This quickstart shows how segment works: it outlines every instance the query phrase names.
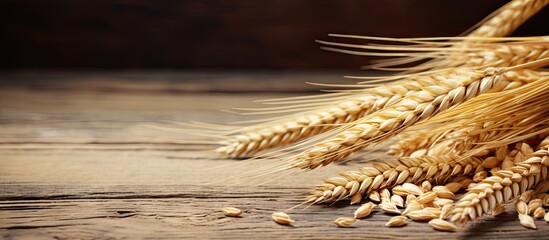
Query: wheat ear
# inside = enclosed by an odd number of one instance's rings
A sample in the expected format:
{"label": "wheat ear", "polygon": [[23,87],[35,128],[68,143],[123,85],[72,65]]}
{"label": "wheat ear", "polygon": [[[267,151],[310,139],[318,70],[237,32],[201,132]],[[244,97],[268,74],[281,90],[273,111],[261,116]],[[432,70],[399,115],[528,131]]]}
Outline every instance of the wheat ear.
{"label": "wheat ear", "polygon": [[549,0],[513,0],[496,11],[494,15],[482,23],[483,24],[467,35],[473,37],[496,37],[507,36],[531,17],[538,12],[549,3]]}
{"label": "wheat ear", "polygon": [[[466,123],[462,123],[463,127],[449,130],[450,131],[433,131],[433,129],[421,129],[414,131],[407,131],[400,134],[400,140],[391,146],[387,154],[401,157],[408,156],[417,157],[425,154],[430,155],[444,154],[450,150],[455,153],[459,154],[471,149],[472,145],[471,142],[480,142],[487,139],[487,133],[484,137],[473,135],[472,137],[471,133],[477,132],[487,127],[485,123],[476,123],[471,126]],[[504,82],[495,88],[491,91],[496,92],[505,91],[518,88],[538,80],[549,75],[549,73],[532,70],[524,69],[521,70],[505,73],[505,77],[501,80]],[[470,144],[461,144],[466,146],[459,147],[455,146],[460,142],[466,141]],[[509,126],[518,125],[516,121],[507,122]],[[493,131],[489,134],[496,134]],[[503,119],[506,121],[509,119]]]}
{"label": "wheat ear", "polygon": [[436,74],[423,77],[436,78],[441,84],[437,86],[429,86],[420,91],[411,94],[398,103],[370,115],[362,120],[354,122],[352,126],[335,137],[317,144],[309,150],[291,158],[294,167],[308,169],[313,169],[343,159],[352,153],[360,150],[372,143],[379,142],[389,138],[418,122],[431,117],[450,108],[486,92],[506,81],[502,81],[503,72],[509,71],[507,68],[492,68],[482,71],[477,71],[466,68],[452,69],[443,74]]}
{"label": "wheat ear", "polygon": [[352,122],[364,116],[376,111],[384,108],[400,100],[406,95],[420,90],[424,87],[439,84],[432,79],[420,79],[418,80],[410,80],[364,90],[364,92],[339,103],[325,106],[295,117],[287,118],[281,121],[272,122],[259,125],[256,129],[245,131],[222,142],[223,146],[216,149],[217,153],[232,157],[248,156],[265,149],[284,146],[326,131],[340,124]]}
{"label": "wheat ear", "polygon": [[306,201],[315,203],[326,202],[330,202],[347,198],[351,198],[351,204],[359,203],[364,196],[368,196],[370,192],[392,187],[400,184],[407,183],[419,184],[424,181],[428,181],[434,184],[443,184],[448,182],[454,177],[469,174],[476,170],[481,163],[481,160],[475,157],[464,158],[457,156],[423,156],[416,158],[401,158],[397,160],[392,160],[373,163],[373,167],[364,167],[359,169],[359,171],[351,171],[339,174],[340,176],[324,180],[323,184],[314,189],[308,197]]}
{"label": "wheat ear", "polygon": [[463,223],[480,218],[486,213],[493,212],[498,204],[506,204],[518,197],[530,189],[534,188],[539,183],[547,179],[548,174],[549,156],[549,138],[547,138],[539,145],[539,149],[535,152],[525,143],[521,143],[522,154],[513,153],[517,155],[511,156],[515,165],[507,170],[501,170],[492,172],[492,176],[488,177],[468,190],[468,191],[456,204],[453,210],[451,220],[455,222]]}

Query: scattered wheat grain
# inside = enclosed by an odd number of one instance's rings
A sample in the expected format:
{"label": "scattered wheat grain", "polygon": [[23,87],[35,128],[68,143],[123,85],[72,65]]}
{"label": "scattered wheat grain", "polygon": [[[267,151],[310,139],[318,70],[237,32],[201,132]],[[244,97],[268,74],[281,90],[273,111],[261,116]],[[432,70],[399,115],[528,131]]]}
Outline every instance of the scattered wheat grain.
{"label": "scattered wheat grain", "polygon": [[222,209],[222,210],[225,215],[225,216],[232,217],[237,217],[241,215],[243,211],[240,209],[232,207],[226,207]]}

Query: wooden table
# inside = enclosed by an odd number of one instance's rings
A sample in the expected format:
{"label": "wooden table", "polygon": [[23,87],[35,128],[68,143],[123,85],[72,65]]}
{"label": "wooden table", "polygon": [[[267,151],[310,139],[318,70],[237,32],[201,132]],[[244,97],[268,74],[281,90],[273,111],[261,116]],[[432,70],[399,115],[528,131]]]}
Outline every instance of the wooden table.
{"label": "wooden table", "polygon": [[[294,174],[272,181],[273,176],[264,177],[266,185],[254,186],[242,181],[218,181],[215,185],[207,184],[264,166],[263,162],[244,165],[242,161],[224,159],[210,151],[211,145],[185,144],[191,137],[184,132],[165,131],[152,128],[161,122],[194,120],[220,123],[243,118],[218,111],[236,106],[251,106],[250,100],[293,95],[317,88],[304,85],[304,81],[334,82],[340,79],[339,74],[327,73],[275,73],[271,72],[249,73],[241,72],[189,73],[90,72],[84,73],[25,72],[21,73],[4,73],[0,75],[0,236],[7,238],[73,239],[110,238],[219,238],[227,239],[254,238],[352,239],[395,238],[423,239],[442,238],[549,238],[549,227],[545,222],[537,220],[538,230],[528,230],[519,225],[516,214],[512,208],[498,218],[490,217],[452,233],[434,231],[427,223],[410,222],[403,228],[388,228],[383,225],[391,216],[378,213],[350,228],[337,228],[329,221],[341,216],[351,216],[356,207],[343,202],[331,206],[323,205],[297,209],[289,212],[296,221],[293,227],[277,225],[270,219],[272,211],[285,209],[300,203],[306,192],[322,179],[346,170],[355,169],[358,163],[333,166],[303,174]],[[241,218],[226,218],[219,210],[225,206],[233,206],[246,210]]]}

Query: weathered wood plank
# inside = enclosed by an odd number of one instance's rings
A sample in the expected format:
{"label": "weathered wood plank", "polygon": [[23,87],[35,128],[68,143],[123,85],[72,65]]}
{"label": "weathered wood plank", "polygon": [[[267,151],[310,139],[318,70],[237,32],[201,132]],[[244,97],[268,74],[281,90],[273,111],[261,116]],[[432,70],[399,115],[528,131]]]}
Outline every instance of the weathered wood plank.
{"label": "weathered wood plank", "polygon": [[[289,212],[296,221],[294,227],[279,226],[269,219],[272,211],[288,209],[300,203],[307,191],[324,178],[356,167],[359,163],[332,166],[316,171],[300,174],[292,174],[276,179],[270,174],[252,183],[267,182],[261,186],[255,186],[246,179],[230,179],[240,173],[253,171],[267,163],[223,159],[209,151],[210,146],[182,144],[189,138],[186,134],[160,131],[146,126],[161,120],[167,121],[206,120],[213,122],[228,121],[227,114],[219,112],[218,108],[247,105],[248,100],[282,95],[254,94],[168,94],[162,91],[109,91],[85,89],[79,92],[76,82],[71,91],[60,91],[53,88],[29,88],[25,84],[0,89],[0,220],[0,235],[4,238],[55,238],[59,239],[92,238],[284,238],[323,239],[346,238],[352,239],[379,238],[439,239],[444,238],[546,238],[549,234],[549,225],[537,219],[538,230],[528,230],[520,226],[513,209],[497,218],[488,217],[480,222],[464,227],[455,233],[436,232],[428,224],[411,222],[404,228],[387,228],[383,225],[391,216],[378,213],[348,229],[337,228],[329,222],[339,216],[351,216],[355,208],[343,202],[330,206],[323,205],[295,209]],[[246,210],[242,218],[225,218],[219,209],[225,206],[234,206]]]}

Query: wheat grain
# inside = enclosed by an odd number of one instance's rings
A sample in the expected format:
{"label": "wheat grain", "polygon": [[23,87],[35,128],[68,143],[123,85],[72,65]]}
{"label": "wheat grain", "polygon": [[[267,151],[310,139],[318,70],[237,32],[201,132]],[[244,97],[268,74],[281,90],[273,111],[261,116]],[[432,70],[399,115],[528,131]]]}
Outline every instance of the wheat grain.
{"label": "wheat grain", "polygon": [[422,187],[423,191],[431,191],[432,188],[432,184],[428,181],[423,181],[421,184],[421,189]]}
{"label": "wheat grain", "polygon": [[411,212],[424,209],[424,206],[418,202],[414,200],[412,201],[407,203],[407,207],[406,208],[402,213],[402,215],[406,215]]}
{"label": "wheat grain", "polygon": [[455,196],[453,192],[449,190],[446,186],[436,186],[432,188],[433,192],[435,192],[438,197],[443,198],[453,199]]}
{"label": "wheat grain", "polygon": [[414,195],[410,194],[411,195],[407,195],[406,198],[406,206],[416,200],[418,198]]}
{"label": "wheat grain", "polygon": [[394,216],[396,217],[392,217],[385,225],[385,226],[392,227],[397,227],[406,225],[406,220],[408,219],[404,216]]}
{"label": "wheat grain", "polygon": [[434,219],[438,217],[436,213],[423,209],[419,210],[415,210],[409,212],[405,215],[414,221],[428,221]]}
{"label": "wheat grain", "polygon": [[445,185],[446,188],[453,193],[455,193],[460,190],[463,186],[464,185],[458,182],[450,182]]}
{"label": "wheat grain", "polygon": [[533,216],[536,218],[543,218],[545,216],[545,212],[544,208],[538,208],[533,212]]}
{"label": "wheat grain", "polygon": [[450,217],[451,211],[453,207],[453,202],[449,203],[448,203],[442,206],[441,212],[439,218],[441,219],[445,219],[449,217]]}
{"label": "wheat grain", "polygon": [[520,214],[518,215],[519,219],[521,225],[527,228],[535,229],[537,228],[535,224],[534,220],[531,216],[524,214]]}
{"label": "wheat grain", "polygon": [[385,213],[394,214],[398,214],[402,213],[400,211],[394,203],[390,201],[385,201],[381,203],[380,202],[379,206]]}
{"label": "wheat grain", "polygon": [[433,201],[434,206],[442,208],[443,207],[447,205],[450,205],[454,203],[454,200],[450,199],[440,198],[438,198]]}
{"label": "wheat grain", "polygon": [[364,218],[370,215],[372,211],[376,206],[376,205],[371,202],[369,202],[364,204],[360,207],[354,212],[354,218],[359,219]]}
{"label": "wheat grain", "polygon": [[532,214],[536,209],[541,208],[542,208],[542,199],[532,199],[528,204],[528,214]]}
{"label": "wheat grain", "polygon": [[[380,202],[381,201],[380,197],[379,192],[375,191],[372,191],[368,196],[370,200],[377,202]],[[329,201],[327,198],[325,201]]]}
{"label": "wheat grain", "polygon": [[340,217],[331,222],[333,223],[339,227],[343,227],[345,228],[350,227],[355,224],[358,220],[354,218],[344,217]]}
{"label": "wheat grain", "polygon": [[454,231],[458,228],[456,226],[449,222],[442,219],[432,219],[434,220],[430,220],[429,223],[435,230],[444,231]]}
{"label": "wheat grain", "polygon": [[488,172],[484,171],[482,171],[475,173],[475,175],[473,177],[473,181],[478,183],[479,182],[480,182],[485,179],[488,175]]}
{"label": "wheat grain", "polygon": [[517,201],[515,206],[518,213],[521,214],[528,214],[529,210],[528,212],[528,206],[524,201],[518,200],[520,201]]}
{"label": "wheat grain", "polygon": [[226,208],[222,208],[222,210],[225,215],[226,216],[233,217],[237,217],[241,215],[242,214],[242,210],[237,208],[231,207],[224,207]]}
{"label": "wheat grain", "polygon": [[295,222],[292,220],[286,213],[282,212],[274,212],[272,215],[272,219],[277,223],[283,225],[290,225]]}
{"label": "wheat grain", "polygon": [[[416,185],[411,183],[406,182],[404,183],[403,183],[402,187],[405,192],[405,194],[411,194],[417,196],[421,195],[424,193],[424,189],[421,188]],[[394,187],[393,190],[394,192]]]}
{"label": "wheat grain", "polygon": [[404,201],[402,197],[398,195],[392,195],[390,201],[396,205],[398,207],[403,208],[404,206]]}
{"label": "wheat grain", "polygon": [[437,193],[435,192],[427,192],[419,196],[419,197],[415,200],[422,204],[432,203],[431,202],[437,197]]}

